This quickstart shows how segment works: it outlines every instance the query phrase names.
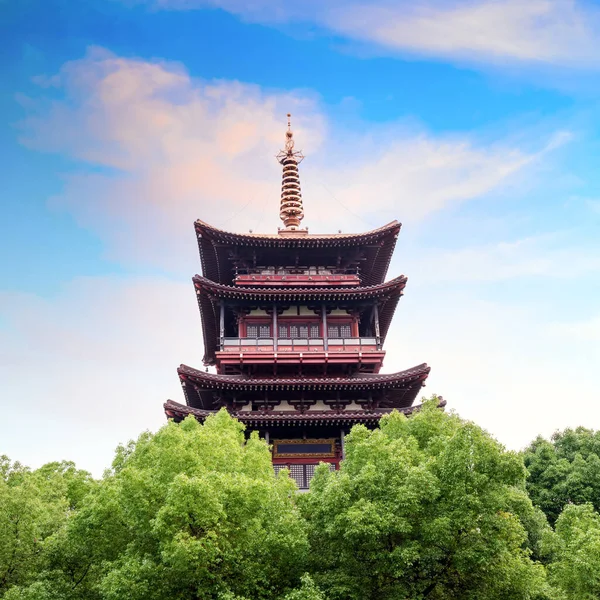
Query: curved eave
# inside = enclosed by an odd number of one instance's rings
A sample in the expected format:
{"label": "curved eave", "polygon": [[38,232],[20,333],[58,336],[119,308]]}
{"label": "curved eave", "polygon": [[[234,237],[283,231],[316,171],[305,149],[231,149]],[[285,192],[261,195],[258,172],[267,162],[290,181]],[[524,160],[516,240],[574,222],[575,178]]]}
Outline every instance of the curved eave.
{"label": "curved eave", "polygon": [[[352,425],[358,423],[377,424],[383,415],[390,413],[394,408],[374,411],[325,411],[301,413],[267,413],[229,412],[233,417],[246,424],[251,425],[273,426],[278,425],[320,425],[324,424],[341,425]],[[216,414],[217,410],[210,410],[198,409],[169,400],[163,405],[167,418],[179,422],[189,415],[194,415],[201,423],[210,415]],[[422,404],[395,410],[408,415],[421,410]],[[440,399],[438,407],[443,409],[446,405],[446,400]]]}
{"label": "curved eave", "polygon": [[350,249],[359,247],[368,248],[361,278],[365,285],[373,285],[384,281],[401,227],[400,223],[395,220],[379,228],[362,233],[319,234],[289,235],[242,233],[228,232],[214,227],[198,219],[195,224],[203,275],[209,279],[223,283],[232,282],[232,276],[229,255],[232,248],[270,248],[274,249],[289,248],[337,249],[342,248]]}
{"label": "curved eave", "polygon": [[202,293],[206,293],[220,299],[245,300],[264,302],[284,301],[297,302],[316,300],[324,301],[335,300],[359,300],[376,298],[389,294],[395,294],[400,295],[407,283],[407,277],[403,275],[386,282],[370,286],[316,288],[318,287],[304,288],[270,288],[231,286],[215,282],[197,274],[193,279],[195,288]]}
{"label": "curved eave", "polygon": [[255,394],[268,393],[275,396],[284,396],[292,392],[325,393],[323,394],[353,392],[365,393],[365,397],[369,394],[375,393],[382,397],[380,408],[401,408],[411,406],[428,376],[430,369],[425,363],[400,372],[388,374],[358,374],[348,377],[251,378],[238,375],[224,375],[198,370],[182,364],[178,371],[188,406],[204,409],[215,409],[225,397],[242,396],[246,393]]}
{"label": "curved eave", "polygon": [[332,390],[359,389],[379,389],[388,388],[416,380],[424,380],[432,369],[425,363],[399,372],[383,374],[358,374],[348,377],[289,377],[255,378],[239,375],[225,375],[199,370],[183,364],[177,369],[181,379],[193,381],[204,389],[259,390],[300,390],[321,389],[327,386]]}

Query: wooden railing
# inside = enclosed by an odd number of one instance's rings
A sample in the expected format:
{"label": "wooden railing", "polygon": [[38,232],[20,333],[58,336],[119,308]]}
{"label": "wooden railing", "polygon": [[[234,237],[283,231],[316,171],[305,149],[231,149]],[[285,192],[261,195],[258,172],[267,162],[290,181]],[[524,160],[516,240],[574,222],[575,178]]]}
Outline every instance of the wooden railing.
{"label": "wooden railing", "polygon": [[[239,351],[243,348],[245,349],[252,348],[263,349],[269,347],[274,347],[274,338],[231,338],[227,337],[223,339],[222,351]],[[329,348],[341,348],[351,350],[373,349],[377,344],[375,337],[359,337],[357,338],[328,338],[328,344]],[[277,338],[277,349],[290,349],[300,351],[304,349],[320,347],[324,347],[324,338]]]}

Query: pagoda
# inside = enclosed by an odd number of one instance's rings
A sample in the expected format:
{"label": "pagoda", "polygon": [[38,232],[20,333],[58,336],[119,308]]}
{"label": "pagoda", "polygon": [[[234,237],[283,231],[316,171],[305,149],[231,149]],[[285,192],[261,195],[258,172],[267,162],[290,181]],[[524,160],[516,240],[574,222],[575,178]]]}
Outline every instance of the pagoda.
{"label": "pagoda", "polygon": [[395,409],[408,414],[417,408],[413,404],[431,369],[425,363],[397,373],[380,373],[385,355],[383,346],[397,305],[408,280],[404,275],[384,281],[401,226],[396,220],[374,230],[358,234],[312,234],[300,226],[304,216],[298,166],[304,157],[296,150],[288,116],[285,148],[276,156],[283,169],[280,215],[284,227],[272,234],[236,233],[220,230],[198,219],[195,223],[203,275],[193,277],[201,317],[204,342],[204,370],[182,365],[177,370],[185,395],[186,405],[169,400],[163,405],[168,418],[178,422],[191,414],[200,421],[224,407],[250,431],[256,430],[271,444],[274,469],[288,468],[301,490],[307,488],[317,463],[324,462],[336,470],[344,454],[344,436],[357,422],[374,429],[383,415]]}

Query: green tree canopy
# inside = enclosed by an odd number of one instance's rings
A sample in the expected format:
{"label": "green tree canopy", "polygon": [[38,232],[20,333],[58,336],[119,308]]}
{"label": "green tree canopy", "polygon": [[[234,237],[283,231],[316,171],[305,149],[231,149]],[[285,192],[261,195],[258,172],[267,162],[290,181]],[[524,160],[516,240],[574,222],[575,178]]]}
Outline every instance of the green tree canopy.
{"label": "green tree canopy", "polygon": [[370,431],[363,426],[356,426],[346,438],[346,459],[337,473],[322,467],[318,469],[309,493],[302,498],[303,511],[308,522],[314,578],[331,600],[352,599],[428,599],[495,600],[542,598],[549,594],[543,566],[531,560],[533,548],[547,524],[534,509],[525,492],[525,471],[521,458],[515,453],[506,451],[481,428],[440,411],[432,401],[419,413],[409,418],[397,413],[384,417],[378,430]]}
{"label": "green tree canopy", "polygon": [[600,515],[594,509],[590,503],[579,505],[568,505],[557,519],[555,529],[556,533],[551,549],[554,553],[554,560],[549,566],[550,578],[563,593],[567,600],[597,600],[600,596]]}
{"label": "green tree canopy", "polygon": [[[32,586],[16,588],[7,596],[10,600],[31,598],[127,600],[179,599],[267,599],[283,597],[299,585],[306,560],[307,542],[302,519],[295,505],[294,483],[284,474],[274,476],[268,446],[254,434],[245,442],[242,426],[223,410],[201,425],[192,417],[179,424],[169,423],[155,434],[143,433],[136,442],[118,449],[112,472],[106,475],[94,492],[81,499],[72,480],[71,492],[80,509],[50,540],[43,572]],[[304,597],[311,598],[307,582],[298,592],[307,591]]]}
{"label": "green tree canopy", "polygon": [[93,485],[93,481],[88,472],[76,470],[72,463],[51,463],[33,472],[18,463],[12,463],[5,455],[0,460],[0,596],[10,587],[25,583],[38,575],[46,559],[46,549],[53,535],[64,526],[71,511],[77,507]]}
{"label": "green tree canopy", "polygon": [[555,433],[550,442],[539,436],[525,451],[523,455],[524,461],[529,473],[527,488],[532,501],[544,511],[552,525],[567,504],[579,504],[590,502],[596,510],[600,510],[600,433],[583,428],[577,428]]}

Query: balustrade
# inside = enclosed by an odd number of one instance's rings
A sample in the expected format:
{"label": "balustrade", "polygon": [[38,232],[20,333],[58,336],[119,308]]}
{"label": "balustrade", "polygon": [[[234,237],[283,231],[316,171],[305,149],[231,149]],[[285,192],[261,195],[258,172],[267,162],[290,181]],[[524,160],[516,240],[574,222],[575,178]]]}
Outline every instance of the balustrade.
{"label": "balustrade", "polygon": [[[258,338],[234,338],[228,337],[223,339],[222,351],[240,351],[241,349],[256,348],[264,349],[275,346],[273,337]],[[338,348],[359,350],[364,347],[372,350],[376,343],[376,338],[372,337],[356,337],[354,338],[328,338],[328,344],[330,348]],[[319,347],[324,348],[324,338],[277,338],[277,346],[279,350],[290,349],[300,351],[304,349]]]}

